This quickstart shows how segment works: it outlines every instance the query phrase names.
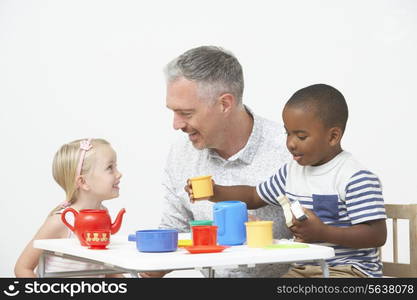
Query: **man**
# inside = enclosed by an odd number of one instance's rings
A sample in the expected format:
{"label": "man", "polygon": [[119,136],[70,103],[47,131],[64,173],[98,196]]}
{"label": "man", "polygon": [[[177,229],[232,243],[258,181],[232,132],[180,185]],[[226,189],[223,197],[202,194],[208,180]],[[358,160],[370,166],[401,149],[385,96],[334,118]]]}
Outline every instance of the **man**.
{"label": "man", "polygon": [[[284,142],[283,128],[277,124],[257,116],[242,103],[244,85],[242,68],[237,59],[230,53],[218,47],[202,46],[188,51],[169,63],[165,70],[167,85],[166,106],[174,112],[173,125],[174,129],[181,130],[186,134],[171,147],[165,169],[164,187],[166,192],[164,208],[160,228],[174,228],[182,232],[190,232],[189,221],[193,220],[212,219],[212,203],[207,201],[190,203],[188,195],[184,190],[187,178],[211,174],[216,183],[223,185],[246,184],[255,185],[276,172],[278,167],[289,159]],[[254,268],[244,268],[216,270],[217,277],[277,277],[286,272],[289,265],[261,265]],[[268,206],[257,210],[250,211],[249,214],[261,220],[274,220],[275,239],[292,237],[285,224],[282,210]]]}

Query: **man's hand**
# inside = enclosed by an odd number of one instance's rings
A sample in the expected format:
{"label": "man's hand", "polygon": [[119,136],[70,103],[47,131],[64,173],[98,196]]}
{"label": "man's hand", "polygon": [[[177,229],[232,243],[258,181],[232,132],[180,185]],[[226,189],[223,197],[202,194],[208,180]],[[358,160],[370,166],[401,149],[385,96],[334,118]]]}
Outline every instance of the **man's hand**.
{"label": "man's hand", "polygon": [[[189,197],[191,203],[194,203],[195,201],[206,200],[210,201],[213,200],[213,195],[212,197],[204,198],[194,198],[193,190],[192,189],[191,180],[189,179],[187,179],[187,183],[184,187],[184,189],[187,193]],[[212,180],[213,188],[215,185],[215,183],[213,179]]]}
{"label": "man's hand", "polygon": [[302,221],[298,221],[294,216],[292,221],[294,225],[289,228],[294,235],[297,242],[303,242],[310,243],[323,241],[323,233],[327,226],[317,217],[314,212],[308,209],[303,208],[305,214],[307,215],[307,219]]}

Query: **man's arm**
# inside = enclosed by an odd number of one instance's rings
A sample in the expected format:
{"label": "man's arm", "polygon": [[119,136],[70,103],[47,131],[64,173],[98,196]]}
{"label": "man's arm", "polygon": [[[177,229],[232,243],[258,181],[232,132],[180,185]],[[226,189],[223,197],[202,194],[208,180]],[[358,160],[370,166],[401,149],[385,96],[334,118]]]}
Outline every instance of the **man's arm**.
{"label": "man's arm", "polygon": [[[189,231],[189,222],[192,218],[192,214],[189,209],[185,207],[184,203],[181,199],[175,192],[175,188],[167,169],[165,169],[164,176],[163,184],[164,194],[164,200],[162,216],[160,221],[159,228],[170,228],[178,230],[180,232],[184,232]],[[166,269],[166,271],[144,272],[139,273],[140,276],[144,278],[161,278],[171,271]]]}
{"label": "man's arm", "polygon": [[185,232],[189,231],[189,221],[193,219],[192,212],[185,205],[186,201],[183,200],[175,191],[175,187],[172,181],[167,169],[165,169],[164,180],[163,182],[164,196],[163,210],[159,228],[169,228],[176,229],[180,232]]}

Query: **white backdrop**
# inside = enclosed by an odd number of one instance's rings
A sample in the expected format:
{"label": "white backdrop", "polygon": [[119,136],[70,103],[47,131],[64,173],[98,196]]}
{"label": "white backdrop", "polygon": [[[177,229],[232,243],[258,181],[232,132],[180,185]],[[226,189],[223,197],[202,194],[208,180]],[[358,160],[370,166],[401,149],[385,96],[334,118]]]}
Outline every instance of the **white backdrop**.
{"label": "white backdrop", "polygon": [[[260,115],[279,121],[283,104],[298,89],[314,83],[327,83],[335,86],[346,96],[350,110],[350,118],[342,146],[382,178],[386,203],[416,203],[417,188],[415,175],[417,144],[415,136],[417,49],[417,4],[416,0],[370,1],[281,1],[275,0],[241,1],[183,1],[8,1],[0,0],[0,128],[2,142],[0,148],[1,165],[0,180],[0,276],[13,276],[13,266],[20,252],[36,231],[50,210],[64,199],[64,193],[53,180],[51,173],[52,157],[61,144],[82,137],[102,137],[108,139],[117,151],[122,178],[120,198],[106,202],[113,217],[120,208],[125,207],[127,212],[120,234],[158,226],[163,196],[161,185],[162,171],[169,144],[178,135],[172,128],[172,115],[165,107],[165,86],[162,68],[168,61],[190,48],[202,45],[217,45],[233,51],[243,66],[245,78],[244,102]],[[400,259],[407,261],[406,250],[401,250]]]}

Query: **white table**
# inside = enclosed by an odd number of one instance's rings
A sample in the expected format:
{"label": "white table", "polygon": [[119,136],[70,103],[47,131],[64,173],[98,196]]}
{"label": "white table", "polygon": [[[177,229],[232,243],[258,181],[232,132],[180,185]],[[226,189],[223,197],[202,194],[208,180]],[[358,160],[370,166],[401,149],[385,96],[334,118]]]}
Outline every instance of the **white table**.
{"label": "white table", "polygon": [[[192,254],[180,247],[176,252],[154,253],[145,253],[137,251],[135,242],[129,242],[126,236],[116,235],[111,237],[111,242],[107,250],[92,250],[82,246],[77,239],[57,239],[35,240],[34,247],[44,250],[39,260],[38,271],[39,277],[56,277],[79,276],[118,273],[129,273],[134,277],[138,277],[138,272],[166,270],[209,269],[209,277],[214,277],[214,270],[218,268],[233,267],[245,265],[252,268],[257,264],[284,263],[315,261],[321,265],[324,277],[328,277],[328,268],[325,260],[334,257],[334,248],[309,244],[309,248],[272,249],[250,248],[245,245],[235,246],[226,249],[222,252],[215,253]],[[45,258],[49,254],[79,261],[94,263],[103,266],[103,270],[61,272],[51,273],[45,273]],[[189,234],[180,234],[179,239],[189,239]],[[275,241],[281,243],[289,241]]]}

